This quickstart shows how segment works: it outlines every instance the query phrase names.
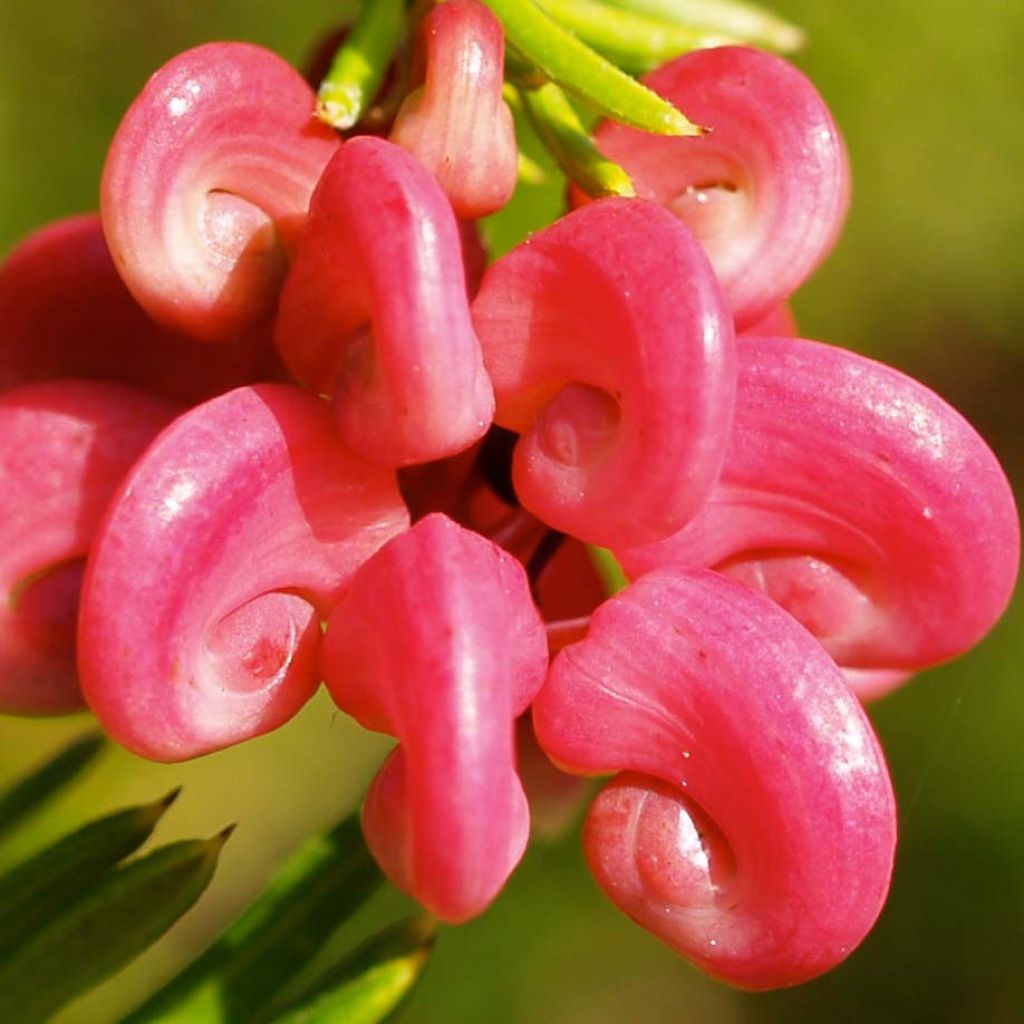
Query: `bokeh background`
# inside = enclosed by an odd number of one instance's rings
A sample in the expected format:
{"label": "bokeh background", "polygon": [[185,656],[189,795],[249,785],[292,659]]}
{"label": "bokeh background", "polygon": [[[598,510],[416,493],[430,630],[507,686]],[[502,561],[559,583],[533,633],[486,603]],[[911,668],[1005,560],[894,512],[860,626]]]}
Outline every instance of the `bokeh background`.
{"label": "bokeh background", "polygon": [[[444,933],[427,977],[400,1017],[405,1024],[677,1024],[1011,1022],[1024,1020],[1024,722],[1022,612],[1020,600],[981,648],[879,703],[872,713],[890,759],[901,808],[901,845],[891,899],[874,933],[844,967],[795,991],[757,996],[738,994],[705,979],[619,915],[601,896],[584,870],[576,835],[531,851],[499,902],[479,922]],[[998,0],[942,5],[929,0],[866,0],[848,4],[777,0],[774,8],[806,27],[811,43],[798,59],[829,102],[851,148],[855,189],[850,221],[835,254],[794,303],[805,334],[872,354],[916,374],[966,413],[996,449],[1018,486],[1024,469],[1024,231],[1023,4]],[[57,216],[94,208],[104,151],[122,112],[150,72],[177,51],[206,40],[235,38],[260,42],[299,62],[341,9],[327,0],[67,1],[47,7],[35,0],[1,0],[0,10],[0,254],[29,230]],[[149,800],[181,782],[186,792],[158,831],[158,839],[213,833],[232,820],[240,823],[214,884],[199,908],[126,973],[61,1015],[63,1024],[110,1022],[185,960],[248,899],[300,838],[355,806],[386,746],[317,700],[291,725],[270,737],[190,765],[156,767],[111,750],[81,785],[37,817],[0,860],[9,861],[82,819],[131,801]],[[0,719],[0,785],[89,724],[85,716],[53,722]],[[551,206],[556,191],[524,192],[497,233],[505,244]],[[386,895],[352,925],[359,932],[402,911],[401,898]]]}

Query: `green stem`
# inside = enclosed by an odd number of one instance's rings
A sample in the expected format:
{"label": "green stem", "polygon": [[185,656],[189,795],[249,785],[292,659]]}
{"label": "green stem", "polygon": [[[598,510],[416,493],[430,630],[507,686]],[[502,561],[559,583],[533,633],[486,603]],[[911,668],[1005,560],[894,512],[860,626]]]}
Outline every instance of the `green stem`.
{"label": "green stem", "polygon": [[635,197],[635,191],[628,175],[620,166],[607,159],[597,148],[583,126],[565,94],[557,85],[550,83],[541,88],[521,91],[522,103],[537,134],[568,178],[575,183],[589,196],[596,198],[607,196]]}
{"label": "green stem", "polygon": [[607,61],[569,31],[556,23],[531,0],[484,0],[503,22],[508,41],[549,79],[608,117],[630,126],[664,135],[694,135],[703,132],[671,104]]}
{"label": "green stem", "polygon": [[611,6],[599,0],[536,0],[557,21],[568,28],[608,59],[631,73],[641,73],[682,54],[700,48],[737,42],[737,37],[728,35]]}
{"label": "green stem", "polygon": [[628,586],[629,581],[617,560],[610,550],[597,546],[588,546],[587,552],[608,596],[613,596]]}
{"label": "green stem", "polygon": [[387,70],[401,41],[405,25],[405,0],[365,0],[351,34],[340,47],[318,92],[318,116],[337,129],[345,130],[355,125],[379,91]]}
{"label": "green stem", "polygon": [[783,52],[790,52],[800,49],[805,44],[805,33],[799,27],[756,5],[738,0],[604,0],[617,8],[657,17],[695,29],[702,29],[721,33]]}

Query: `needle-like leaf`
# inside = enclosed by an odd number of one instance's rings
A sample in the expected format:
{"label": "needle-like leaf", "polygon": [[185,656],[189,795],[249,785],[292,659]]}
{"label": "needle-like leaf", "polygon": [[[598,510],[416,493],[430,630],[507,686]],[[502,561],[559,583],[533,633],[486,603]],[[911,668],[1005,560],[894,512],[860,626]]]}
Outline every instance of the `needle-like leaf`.
{"label": "needle-like leaf", "polygon": [[41,1024],[62,1006],[115,973],[146,949],[195,903],[211,880],[222,848],[233,828],[206,840],[188,840],[169,844],[109,874],[97,888],[42,929],[0,965],[0,1020],[29,1024]]}
{"label": "needle-like leaf", "polygon": [[39,929],[55,918],[69,905],[86,895],[114,866],[141,846],[151,834],[157,823],[181,791],[176,789],[155,803],[123,809],[88,823],[30,858],[0,878],[0,959],[24,943]]}
{"label": "needle-like leaf", "polygon": [[640,129],[664,135],[697,135],[702,131],[672,105],[616,67],[555,21],[531,0],[485,0],[503,22],[508,41],[549,78],[609,118]]}
{"label": "needle-like leaf", "polygon": [[53,756],[32,773],[14,783],[0,795],[0,838],[11,832],[39,808],[45,801],[70,784],[89,766],[104,749],[105,739],[100,732],[89,732],[77,738]]}
{"label": "needle-like leaf", "polygon": [[195,962],[126,1018],[123,1024],[205,1024],[223,1021],[253,1022],[278,991],[317,954],[332,933],[374,893],[382,877],[362,839],[358,816],[352,815],[326,834],[311,839],[287,862],[264,891],[239,919]]}

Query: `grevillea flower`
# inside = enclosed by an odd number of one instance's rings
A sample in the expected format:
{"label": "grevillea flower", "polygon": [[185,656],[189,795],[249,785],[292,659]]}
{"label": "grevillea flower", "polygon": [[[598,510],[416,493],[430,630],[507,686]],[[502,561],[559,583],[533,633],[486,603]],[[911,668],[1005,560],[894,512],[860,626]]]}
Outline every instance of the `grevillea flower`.
{"label": "grevillea flower", "polygon": [[280,726],[304,704],[318,684],[317,660],[321,623],[356,568],[385,541],[409,524],[392,473],[358,460],[337,437],[327,404],[285,384],[240,388],[189,411],[165,430],[134,466],[115,497],[94,544],[83,588],[78,655],[84,694],[105,730],[129,749],[156,760],[181,760],[221,748]]}
{"label": "grevillea flower", "polygon": [[[644,78],[644,82],[711,130],[700,137],[665,138],[606,121],[594,136],[603,153],[626,169],[639,196],[664,204],[688,224],[705,247],[734,312],[738,328],[746,328],[795,291],[830,251],[842,226],[849,200],[849,169],[843,141],[827,107],[809,80],[784,59],[747,47],[725,47],[692,52],[667,63]],[[573,190],[573,202],[585,202],[584,193]]]}
{"label": "grevillea flower", "polygon": [[273,315],[278,291],[306,217],[310,194],[339,141],[332,131],[314,118],[315,97],[300,75],[281,58],[260,47],[238,43],[211,43],[181,53],[155,73],[127,112],[110,147],[102,178],[101,205],[105,233],[117,267],[135,298],[155,320],[205,341],[231,341],[266,322]]}
{"label": "grevillea flower", "polygon": [[83,707],[76,665],[75,632],[83,564],[108,500],[138,455],[178,410],[169,402],[119,384],[95,381],[63,380],[25,385],[0,394],[0,713],[58,714]]}
{"label": "grevillea flower", "polygon": [[472,309],[497,401],[496,422],[521,434],[512,463],[515,489],[523,504],[549,525],[599,545],[630,544],[666,536],[702,507],[719,473],[729,432],[735,376],[733,329],[721,291],[702,250],[689,231],[656,204],[608,198],[574,212],[523,243],[489,268]]}
{"label": "grevillea flower", "polygon": [[321,393],[334,396],[339,431],[355,451],[373,461],[393,467],[438,459],[468,447],[485,432],[493,417],[493,394],[470,318],[458,223],[439,185],[414,157],[392,143],[369,136],[349,140],[327,167],[313,197],[307,228],[281,298],[275,337],[288,368],[303,383]]}
{"label": "grevillea flower", "polygon": [[[589,200],[485,269],[486,253],[472,219],[503,206],[516,184],[517,152],[503,92],[503,14],[518,51],[517,82],[531,69],[638,124],[683,131],[687,118],[604,65],[531,3],[418,3],[426,81],[397,110],[391,141],[364,134],[344,141],[316,120],[314,93],[281,58],[250,44],[212,43],[176,57],[152,78],[122,121],[104,169],[101,218],[72,218],[27,241],[0,270],[0,605],[0,710],[40,714],[88,703],[114,740],[162,762],[200,756],[284,724],[324,681],[340,709],[399,742],[371,785],[362,814],[367,843],[390,879],[447,922],[466,921],[490,905],[522,856],[532,824],[518,759],[557,831],[592,785],[584,776],[615,775],[590,806],[583,841],[596,880],[620,909],[713,976],[753,990],[795,984],[833,967],[858,946],[879,913],[890,881],[895,837],[895,803],[881,751],[856,696],[876,694],[976,643],[1006,607],[1019,560],[1019,529],[1008,482],[982,439],[942,400],[896,371],[823,344],[798,340],[787,298],[829,252],[847,208],[849,179],[844,143],[815,88],[784,60],[740,46],[690,53],[654,72],[647,81],[710,132],[669,138],[605,123],[596,142],[629,173],[640,197]],[[332,74],[369,100],[390,66],[387,99],[376,112],[351,110],[357,131],[383,130],[413,79],[397,19],[406,5],[367,3]],[[571,111],[530,106],[560,164],[600,189],[629,190],[623,170],[601,161]],[[164,398],[93,380],[14,386],[53,373],[119,377],[198,405],[180,415]],[[635,582],[602,603],[615,560],[588,545],[611,547]],[[303,386],[250,383],[256,374],[286,372]]]}
{"label": "grevillea flower", "polygon": [[835,966],[864,938],[880,911],[888,890],[895,840],[895,805],[884,760],[866,717],[833,662],[810,634],[763,596],[715,573],[660,570],[646,575],[594,612],[586,639],[561,651],[532,710],[539,742],[556,763],[584,774],[622,772],[597,798],[588,815],[584,843],[590,867],[606,894],[628,915],[713,976],[753,990],[796,984]]}
{"label": "grevillea flower", "polygon": [[32,381],[66,377],[115,379],[185,402],[198,402],[240,385],[278,376],[281,372],[268,331],[256,332],[239,342],[212,346],[157,324],[142,310],[126,288],[109,254],[98,214],[85,214],[53,222],[25,239],[0,266],[0,389]]}
{"label": "grevillea flower", "polygon": [[[618,552],[631,576],[659,566],[715,567],[766,592],[811,630],[840,664],[858,670],[914,670],[952,658],[977,643],[1004,611],[1016,579],[1019,556],[1019,527],[1012,493],[996,458],[970,425],[934,393],[896,370],[836,347],[794,339],[746,339],[738,348],[739,377],[735,423],[722,477],[703,513],[674,536],[652,546]],[[851,679],[869,691],[892,681],[857,672]]]}
{"label": "grevillea flower", "polygon": [[329,620],[321,661],[324,680],[337,704],[365,726],[398,736],[400,743],[371,786],[363,812],[364,830],[372,850],[391,879],[444,919],[457,922],[479,914],[493,900],[524,851],[529,832],[529,812],[516,769],[514,724],[539,690],[548,664],[545,632],[520,563],[487,540],[434,513],[388,543],[361,567]]}
{"label": "grevillea flower", "polygon": [[500,23],[487,7],[476,0],[450,0],[435,7],[422,22],[422,37],[426,53],[426,83],[408,95],[398,112],[390,139],[415,155],[436,178],[459,218],[474,219],[496,212],[508,202],[515,188],[518,168],[518,154],[511,112],[503,98],[504,34]]}

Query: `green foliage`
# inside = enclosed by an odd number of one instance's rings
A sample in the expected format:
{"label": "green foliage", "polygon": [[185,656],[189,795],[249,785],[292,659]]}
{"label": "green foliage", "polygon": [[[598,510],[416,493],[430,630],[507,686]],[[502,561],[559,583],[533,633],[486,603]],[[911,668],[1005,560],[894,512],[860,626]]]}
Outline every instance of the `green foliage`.
{"label": "green foliage", "polygon": [[436,933],[433,925],[427,918],[415,917],[399,923],[374,937],[321,976],[275,1018],[272,1024],[376,1024],[387,1019],[402,1003],[417,982],[429,959]]}
{"label": "green foliage", "polygon": [[[358,816],[351,816],[327,833],[310,839],[282,868],[262,894],[204,954],[125,1019],[125,1024],[223,1024],[269,1024],[280,1019],[295,1024],[373,1024],[389,1016],[416,984],[428,960],[436,936],[433,923],[419,917],[402,922],[378,934],[358,949],[317,959],[335,933],[379,887],[382,877],[362,839]],[[153,943],[198,900],[212,879],[220,853],[234,826],[209,839],[176,841],[124,863],[147,839],[179,793],[177,789],[152,804],[123,809],[87,823],[0,876],[0,1020],[29,1024],[46,1021],[51,1015],[128,964]],[[9,829],[48,798],[67,787],[103,745],[92,734],[70,746],[0,797],[0,818]]]}
{"label": "green foliage", "polygon": [[177,789],[153,804],[125,809],[96,820],[68,835],[0,878],[0,959],[4,958],[42,927],[50,923],[80,895],[101,882],[107,873],[144,843],[178,794]]}
{"label": "green foliage", "polygon": [[318,92],[318,114],[325,122],[341,130],[349,129],[357,123],[383,83],[388,66],[394,56],[405,30],[405,0],[374,0],[363,4],[351,33],[340,47]]}
{"label": "green foliage", "polygon": [[665,135],[696,135],[701,131],[672,105],[606,60],[529,0],[485,0],[502,22],[510,45],[551,80],[586,103],[597,112],[638,128]]}
{"label": "green foliage", "polygon": [[382,879],[362,839],[358,819],[351,816],[327,834],[310,839],[278,873],[265,891],[204,955],[129,1016],[124,1024],[199,1024],[222,1021],[254,1022],[263,1020],[291,979],[314,958],[337,928],[373,894]]}
{"label": "green foliage", "polygon": [[105,745],[105,738],[99,732],[90,732],[75,740],[36,770],[17,782],[0,795],[0,839],[17,827],[47,800],[79,776],[101,753]]}

